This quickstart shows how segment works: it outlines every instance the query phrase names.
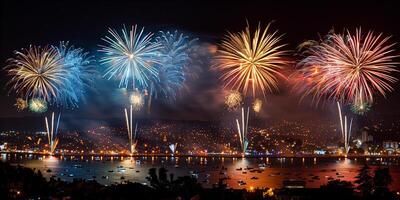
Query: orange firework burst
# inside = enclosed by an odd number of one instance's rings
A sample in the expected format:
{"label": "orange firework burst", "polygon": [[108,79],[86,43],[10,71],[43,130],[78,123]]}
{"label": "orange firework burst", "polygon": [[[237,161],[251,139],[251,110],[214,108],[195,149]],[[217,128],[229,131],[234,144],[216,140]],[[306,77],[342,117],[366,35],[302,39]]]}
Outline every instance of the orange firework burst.
{"label": "orange firework burst", "polygon": [[387,92],[393,91],[392,84],[398,80],[392,74],[392,72],[397,72],[396,65],[400,64],[392,60],[398,55],[393,55],[393,44],[387,44],[389,37],[383,37],[382,34],[375,35],[370,30],[365,36],[361,34],[361,29],[357,29],[354,36],[348,31],[344,34],[330,34],[328,38],[320,43],[310,46],[306,51],[309,55],[304,58],[299,64],[302,68],[297,72],[301,75],[302,81],[296,85],[302,87],[303,95],[314,94],[314,100],[320,101],[322,97],[325,97],[353,105],[372,104],[374,99],[374,94],[379,94],[385,97]]}
{"label": "orange firework burst", "polygon": [[236,110],[242,103],[242,95],[237,91],[228,91],[227,95],[225,97],[225,103],[226,105],[229,110]]}
{"label": "orange firework burst", "polygon": [[263,102],[259,99],[255,99],[252,105],[253,110],[254,112],[259,113],[261,111]]}
{"label": "orange firework burst", "polygon": [[282,57],[286,52],[281,50],[284,45],[277,44],[280,42],[282,35],[277,36],[277,31],[271,32],[269,29],[270,23],[266,28],[262,29],[259,25],[254,34],[251,34],[249,25],[244,31],[237,33],[228,33],[220,46],[220,50],[217,51],[214,68],[222,72],[221,79],[225,87],[230,89],[239,91],[246,95],[251,88],[254,97],[258,93],[262,93],[264,96],[268,91],[271,92],[277,89],[277,75],[283,76],[279,71],[286,63]]}

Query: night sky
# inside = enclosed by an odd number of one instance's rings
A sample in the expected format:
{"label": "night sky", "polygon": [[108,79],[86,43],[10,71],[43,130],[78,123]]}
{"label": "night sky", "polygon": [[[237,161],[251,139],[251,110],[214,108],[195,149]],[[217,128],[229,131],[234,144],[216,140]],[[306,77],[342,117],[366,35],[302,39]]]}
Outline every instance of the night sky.
{"label": "night sky", "polygon": [[[218,44],[227,31],[239,31],[246,27],[246,19],[254,28],[259,22],[264,26],[273,21],[272,28],[284,34],[283,42],[288,44],[284,49],[293,50],[299,44],[308,39],[319,39],[318,34],[325,35],[332,27],[340,31],[347,28],[353,31],[360,26],[365,31],[370,29],[392,36],[391,42],[400,42],[400,13],[394,1],[359,1],[355,4],[348,1],[310,1],[306,3],[298,1],[271,1],[211,3],[200,2],[190,3],[184,1],[154,2],[149,0],[141,2],[103,1],[84,2],[80,1],[6,1],[1,2],[1,66],[5,66],[7,58],[11,57],[13,50],[27,47],[31,44],[38,45],[56,44],[60,41],[67,41],[90,52],[95,58],[99,58],[98,44],[102,43],[100,38],[106,36],[108,27],[120,29],[123,24],[145,26],[145,30],[155,32],[162,30],[179,30],[193,37],[199,38],[199,44],[206,46]],[[189,84],[190,92],[185,94],[172,105],[156,100],[151,115],[140,114],[142,118],[163,119],[209,120],[231,119],[223,107],[223,98],[217,76],[209,70],[209,57],[205,54],[200,61],[203,71],[197,80]],[[128,102],[126,98],[118,88],[117,83],[99,78],[96,82],[94,91],[90,91],[86,100],[75,110],[62,110],[66,119],[101,119],[122,118],[122,111]],[[299,104],[299,97],[290,92],[290,85],[282,79],[280,83],[280,92],[268,96],[260,118],[265,119],[311,120],[324,118],[329,119],[338,114],[332,103],[315,109],[307,99]],[[379,98],[365,118],[385,117],[390,119],[400,114],[400,84],[396,83],[394,92],[388,95],[387,99]],[[14,106],[15,98],[12,93],[8,96],[8,89],[5,84],[9,80],[3,69],[0,73],[0,119],[28,116],[40,116],[44,114],[33,114],[26,111],[18,113]],[[105,66],[97,66],[100,75]],[[400,53],[400,45],[396,44],[397,55]],[[294,67],[289,65],[288,70]]]}

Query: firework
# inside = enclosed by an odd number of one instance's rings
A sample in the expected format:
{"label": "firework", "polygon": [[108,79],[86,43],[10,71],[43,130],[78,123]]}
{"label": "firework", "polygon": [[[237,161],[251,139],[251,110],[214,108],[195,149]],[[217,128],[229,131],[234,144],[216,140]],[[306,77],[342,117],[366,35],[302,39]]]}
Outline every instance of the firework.
{"label": "firework", "polygon": [[46,112],[48,108],[47,104],[44,100],[35,98],[34,98],[30,100],[29,99],[28,106],[30,111],[37,113],[42,113]]}
{"label": "firework", "polygon": [[101,49],[98,51],[106,53],[100,60],[101,63],[107,66],[104,76],[109,79],[114,78],[119,79],[119,87],[123,87],[127,88],[131,81],[132,88],[139,88],[143,89],[148,87],[148,81],[152,79],[157,79],[157,69],[152,65],[159,63],[159,57],[158,52],[161,48],[160,43],[151,43],[152,33],[144,34],[144,28],[137,32],[137,27],[135,24],[129,31],[124,27],[121,34],[110,28],[108,32],[112,36],[107,36],[101,39],[109,46],[104,45],[100,45]]}
{"label": "firework", "polygon": [[128,111],[125,107],[125,115],[127,130],[129,141],[129,145],[131,154],[135,153],[136,151],[137,141],[138,123],[136,123],[134,131],[133,128],[132,122],[133,120],[133,106],[131,105],[130,107],[129,114],[128,116]]}
{"label": "firework", "polygon": [[341,130],[341,132],[343,139],[345,147],[345,155],[347,155],[350,149],[349,143],[350,141],[351,133],[352,129],[352,125],[353,119],[351,118],[349,125],[348,127],[348,120],[347,116],[344,116],[344,122],[343,120],[343,116],[341,111],[341,107],[338,101],[337,103],[338,109],[340,122]]}
{"label": "firework", "polygon": [[68,89],[69,81],[67,76],[66,78],[67,71],[63,64],[63,61],[55,49],[47,47],[42,48],[31,45],[29,49],[25,49],[21,52],[17,51],[15,53],[16,57],[9,60],[9,64],[7,67],[8,75],[13,76],[8,84],[12,85],[11,89],[15,91],[17,95],[24,99],[37,98],[50,103],[56,103],[59,101],[61,94],[61,89]]}
{"label": "firework", "polygon": [[169,147],[171,151],[171,154],[174,155],[176,151],[176,149],[178,145],[178,143],[174,143],[176,144],[170,144]]}
{"label": "firework", "polygon": [[363,115],[369,111],[371,107],[371,105],[365,102],[364,103],[357,105],[355,104],[351,105],[351,109],[353,112],[354,113],[359,115]]}
{"label": "firework", "polygon": [[67,87],[63,87],[60,97],[61,101],[66,106],[73,107],[77,107],[79,102],[83,99],[87,89],[90,88],[93,83],[93,79],[95,72],[93,68],[92,62],[92,58],[88,56],[88,52],[85,52],[83,49],[72,46],[67,42],[60,42],[59,46],[55,46],[52,48],[56,49],[60,57],[62,57],[62,61],[65,69],[67,69],[68,74],[67,75],[69,85]]}
{"label": "firework", "polygon": [[28,106],[28,105],[27,101],[21,98],[17,98],[16,101],[17,102],[13,105],[18,108],[16,109],[19,111],[25,110]]}
{"label": "firework", "polygon": [[242,150],[242,155],[244,156],[245,154],[249,143],[247,137],[248,130],[249,112],[249,108],[247,108],[247,114],[246,114],[244,109],[242,106],[241,117],[241,122],[240,124],[239,119],[236,119],[237,128],[241,146]]}
{"label": "firework", "polygon": [[193,47],[193,44],[197,39],[190,40],[189,37],[182,34],[177,31],[173,32],[174,33],[160,31],[158,36],[156,38],[156,42],[161,45],[161,49],[159,50],[160,56],[160,64],[157,65],[158,71],[158,79],[152,81],[152,87],[150,93],[151,96],[154,92],[157,98],[157,94],[161,95],[167,99],[171,100],[175,99],[178,92],[183,88],[188,75],[192,72],[189,67],[190,58],[189,53]]}
{"label": "firework", "polygon": [[375,94],[379,94],[385,97],[387,92],[393,91],[392,84],[398,80],[391,74],[398,71],[394,66],[399,63],[392,61],[397,55],[392,55],[393,51],[393,44],[386,44],[390,37],[383,37],[382,34],[376,35],[371,31],[363,36],[358,28],[354,36],[348,31],[344,34],[330,34],[326,39],[307,48],[305,52],[307,55],[299,64],[301,67],[299,71],[303,81],[298,84],[303,85],[301,91],[304,95],[313,94],[314,100],[319,101],[324,97],[345,103],[356,105],[373,104]]}
{"label": "firework", "polygon": [[235,110],[241,105],[242,101],[242,94],[241,96],[240,92],[232,90],[233,91],[229,91],[225,97],[225,104],[229,110]]}
{"label": "firework", "polygon": [[131,94],[130,98],[130,102],[132,106],[133,105],[134,110],[138,111],[143,107],[144,103],[144,99],[142,94],[137,90],[136,90]]}
{"label": "firework", "polygon": [[262,105],[262,101],[259,99],[255,99],[253,103],[253,106],[252,107],[254,112],[259,113],[261,111]]}
{"label": "firework", "polygon": [[267,93],[277,89],[277,76],[283,76],[279,71],[286,63],[282,57],[286,52],[281,50],[284,45],[277,44],[281,41],[282,35],[278,36],[276,31],[272,33],[269,28],[270,24],[265,29],[261,29],[260,24],[252,36],[249,25],[245,30],[239,33],[230,33],[225,37],[215,58],[216,63],[214,68],[222,72],[221,80],[223,81],[224,87],[239,91],[246,95],[251,88],[254,97],[258,92],[264,95]]}
{"label": "firework", "polygon": [[58,141],[57,135],[59,126],[60,118],[60,114],[58,115],[57,120],[56,122],[54,118],[55,117],[55,113],[53,112],[51,116],[51,119],[50,124],[47,117],[45,117],[46,131],[47,131],[48,139],[50,150],[50,154],[53,155],[59,140]]}

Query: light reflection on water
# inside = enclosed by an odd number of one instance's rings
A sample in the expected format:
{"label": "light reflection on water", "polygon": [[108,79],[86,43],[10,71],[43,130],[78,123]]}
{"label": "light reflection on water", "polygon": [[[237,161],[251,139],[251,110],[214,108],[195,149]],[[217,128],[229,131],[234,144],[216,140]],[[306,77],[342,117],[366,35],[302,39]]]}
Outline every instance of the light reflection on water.
{"label": "light reflection on water", "polygon": [[[369,163],[374,170],[378,165],[385,165],[389,166],[393,181],[391,187],[395,190],[400,191],[400,167],[398,158],[312,158],[240,158],[216,157],[123,157],[114,156],[112,157],[100,156],[43,156],[28,154],[1,154],[0,160],[15,164],[19,164],[33,169],[40,170],[47,179],[53,176],[62,180],[71,181],[75,178],[94,179],[103,184],[108,185],[125,181],[147,183],[146,177],[150,168],[157,167],[155,168],[164,167],[168,169],[168,173],[174,173],[175,177],[196,174],[200,183],[206,187],[210,187],[221,178],[225,177],[227,185],[232,188],[267,187],[277,188],[282,186],[282,181],[286,179],[294,179],[306,181],[306,187],[318,187],[329,180],[338,179],[349,181],[354,181],[358,171],[364,163]],[[247,183],[245,185],[238,185],[239,180]]]}

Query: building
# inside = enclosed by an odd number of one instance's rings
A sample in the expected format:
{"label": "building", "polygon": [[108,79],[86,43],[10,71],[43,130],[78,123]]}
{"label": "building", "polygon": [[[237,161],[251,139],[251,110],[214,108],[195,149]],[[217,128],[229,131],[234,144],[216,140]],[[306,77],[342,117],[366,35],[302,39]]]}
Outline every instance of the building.
{"label": "building", "polygon": [[392,153],[400,150],[399,147],[399,142],[393,141],[384,141],[383,144],[383,148],[389,153],[387,154],[391,154]]}
{"label": "building", "polygon": [[373,137],[372,135],[368,135],[368,133],[365,129],[363,132],[362,130],[361,137],[361,142],[363,143],[367,142],[371,142],[373,141]]}

